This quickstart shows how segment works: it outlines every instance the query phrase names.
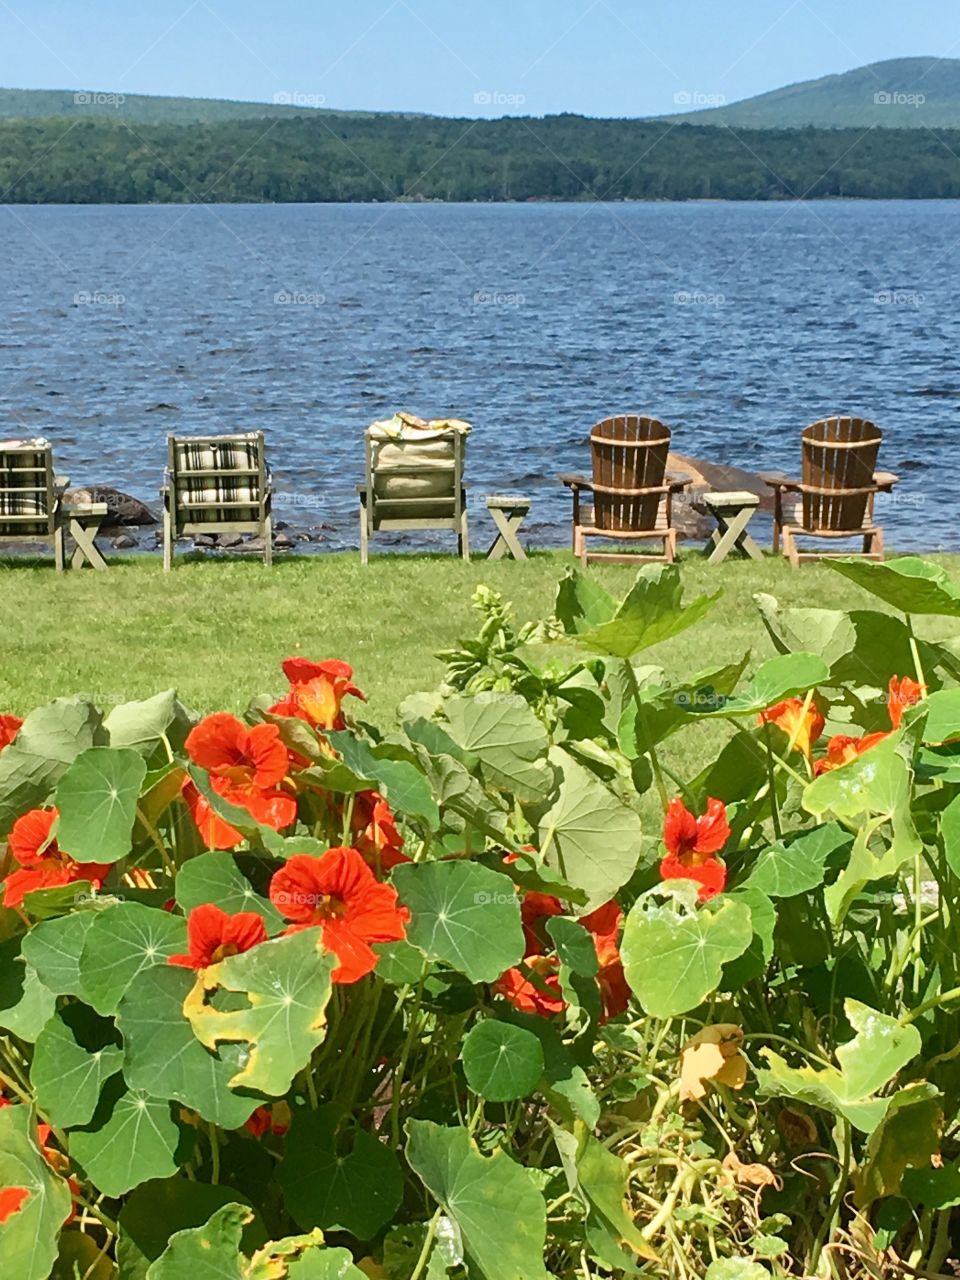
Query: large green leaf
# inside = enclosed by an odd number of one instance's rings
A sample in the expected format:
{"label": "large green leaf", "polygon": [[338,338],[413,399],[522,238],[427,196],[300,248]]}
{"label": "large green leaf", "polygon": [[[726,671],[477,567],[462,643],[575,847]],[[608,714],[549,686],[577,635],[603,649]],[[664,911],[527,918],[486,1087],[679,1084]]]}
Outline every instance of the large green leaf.
{"label": "large green leaf", "polygon": [[549,793],[554,778],[544,759],[548,746],[547,731],[521,696],[482,692],[473,698],[452,697],[445,700],[444,708],[453,738],[462,749],[480,761],[484,778],[489,785],[525,799],[542,797]]}
{"label": "large green leaf", "polygon": [[508,814],[502,804],[485,791],[477,779],[455,757],[448,755],[433,756],[427,748],[416,742],[411,742],[412,748],[423,769],[447,826],[456,827],[457,823],[450,818],[455,814],[460,820],[460,827],[466,825],[499,841],[506,843],[510,841]]}
{"label": "large green leaf", "polygon": [[639,570],[636,581],[614,617],[579,635],[579,644],[592,652],[627,659],[641,651],[675,636],[700,620],[712,607],[723,591],[697,598],[689,605],[682,604],[682,589],[679,569],[674,565],[646,565]]}
{"label": "large green leaf", "polygon": [[720,985],[724,965],[745,952],[753,937],[751,912],[744,902],[726,898],[696,909],[677,898],[662,902],[656,892],[637,899],[627,918],[621,948],[627,981],[647,1013],[660,1018],[674,1017],[694,1009]]}
{"label": "large green leaf", "polygon": [[461,1053],[465,1076],[471,1089],[491,1102],[504,1102],[526,1097],[534,1091],[544,1071],[544,1055],[540,1041],[534,1034],[518,1026],[492,1019],[486,1019],[474,1025],[464,1038]]}
{"label": "large green leaf", "polygon": [[641,822],[638,814],[615,795],[594,775],[561,749],[554,747],[548,756],[562,780],[556,802],[538,820],[539,846],[545,865],[560,874],[564,881],[587,894],[587,911],[604,904],[627,882],[637,866],[641,848]]}
{"label": "large green leaf", "polygon": [[156,767],[168,760],[167,748],[179,749],[190,726],[186,709],[178,702],[175,689],[169,689],[142,701],[135,701],[115,706],[107,715],[103,724],[111,747],[133,748]]}
{"label": "large green leaf", "polygon": [[[321,949],[320,929],[308,929],[263,943],[244,953],[232,956],[201,972],[183,1008],[199,1041],[213,1052],[223,1043],[242,1045],[241,1068],[230,1080],[230,1085],[276,1096],[285,1095],[296,1073],[306,1066],[314,1050],[326,1037],[326,1007],[330,997],[332,972],[337,963],[335,956]],[[216,1001],[217,993],[238,993],[246,997],[246,1008],[236,1008],[236,1000]]]}
{"label": "large green leaf", "polygon": [[782,1057],[766,1047],[761,1050],[769,1066],[757,1072],[758,1084],[762,1093],[789,1097],[819,1106],[844,1117],[855,1127],[867,1133],[875,1129],[885,1114],[892,1100],[875,1096],[922,1048],[921,1038],[916,1026],[906,1025],[853,999],[844,1001],[845,1014],[855,1032],[855,1036],[835,1051],[839,1067],[790,1067]]}
{"label": "large green leaf", "polygon": [[261,1100],[232,1092],[229,1083],[244,1067],[245,1051],[238,1045],[226,1044],[213,1054],[200,1043],[182,1009],[194,985],[194,974],[180,967],[156,966],[143,973],[121,1001],[116,1023],[123,1035],[125,1050],[124,1075],[130,1087],[177,1100],[205,1119],[228,1130],[242,1126]]}
{"label": "large green leaf", "polygon": [[922,741],[927,744],[936,745],[956,742],[960,737],[960,688],[954,687],[930,693],[921,705],[926,714],[922,731]]}
{"label": "large green leaf", "polygon": [[79,962],[86,937],[96,918],[96,911],[83,910],[36,924],[23,939],[22,953],[29,964],[33,966],[44,985],[58,995],[83,995],[79,969]]}
{"label": "large green leaf", "polygon": [[824,882],[827,860],[851,841],[850,835],[836,823],[828,823],[790,838],[776,842],[762,849],[745,883],[748,887],[756,889],[771,898],[790,898],[818,887]]}
{"label": "large green leaf", "polygon": [[646,752],[686,724],[724,704],[740,679],[750,657],[749,652],[737,662],[709,669],[680,684],[664,687],[659,684],[640,689],[639,696],[626,704],[618,724],[618,740],[620,748],[628,757],[634,758]]}
{"label": "large green leaf", "polygon": [[94,923],[87,931],[79,961],[79,970],[83,993],[88,1002],[102,1015],[114,1014],[124,993],[139,974],[156,965],[165,965],[170,956],[187,952],[186,924],[182,917],[138,903],[124,901],[97,913]]}
{"label": "large green leaf", "polygon": [[121,1196],[148,1179],[169,1177],[177,1171],[175,1154],[179,1139],[179,1129],[172,1117],[170,1103],[145,1092],[124,1090],[119,1076],[107,1083],[92,1121],[88,1127],[72,1130],[69,1139],[70,1156],[80,1164],[88,1177],[103,1194],[111,1198]]}
{"label": "large green leaf", "polygon": [[955,876],[960,878],[960,795],[957,795],[944,809],[940,818],[940,832],[947,864]]}
{"label": "large green leaf", "polygon": [[943,568],[919,557],[908,556],[881,562],[875,562],[858,559],[824,560],[826,565],[892,606],[907,614],[929,614],[954,617],[960,617],[960,589]]}
{"label": "large green leaf", "polygon": [[71,1212],[71,1194],[65,1181],[56,1175],[39,1151],[36,1141],[36,1115],[29,1106],[11,1106],[0,1109],[0,1188],[23,1188],[29,1193],[21,1207],[0,1225],[0,1257],[4,1276],[14,1280],[47,1280],[57,1255],[57,1238],[61,1227]]}
{"label": "large green leaf", "polygon": [[[144,1275],[148,1264],[162,1255],[171,1237],[184,1229],[203,1226],[217,1210],[228,1204],[248,1205],[248,1198],[230,1186],[208,1184],[182,1175],[143,1183],[127,1198],[118,1217],[126,1253],[133,1247],[140,1256]],[[258,1214],[244,1229],[242,1243],[244,1250],[250,1252],[267,1243],[267,1232]],[[126,1276],[121,1262],[121,1275]]]}
{"label": "large green leaf", "polygon": [[189,860],[178,870],[175,887],[177,903],[187,916],[197,906],[214,903],[227,913],[254,912],[262,917],[269,933],[273,934],[285,927],[285,922],[269,900],[258,895],[237,865],[237,861],[231,853],[223,851],[210,851]]}
{"label": "large green leaf", "polygon": [[406,938],[430,960],[442,962],[465,974],[473,982],[492,982],[522,958],[524,951],[519,898],[510,878],[476,863],[464,861],[439,861],[430,863],[401,865],[394,869],[393,880],[401,901],[411,912]]}
{"label": "large green leaf", "polygon": [[554,613],[568,634],[576,634],[590,630],[612,619],[617,611],[617,603],[595,578],[569,567],[558,585]]}
{"label": "large green leaf", "polygon": [[815,653],[797,652],[770,658],[760,666],[747,687],[742,693],[723,700],[712,714],[724,716],[753,716],[783,700],[807,692],[829,677],[829,669],[825,661]]}
{"label": "large green leaf", "polygon": [[396,810],[409,816],[422,818],[432,830],[439,825],[438,808],[428,783],[422,772],[409,761],[390,758],[350,732],[340,731],[325,735],[351,771],[377,787]]}
{"label": "large green leaf", "polygon": [[[841,819],[867,818],[860,824],[849,862],[837,880],[825,893],[831,920],[839,923],[863,886],[896,873],[922,848],[911,815],[912,769],[899,750],[903,735],[902,731],[888,737],[848,765],[824,774],[806,787],[803,794],[804,809],[818,817],[830,813]],[[870,846],[879,837],[876,833],[888,822],[892,828],[892,841],[883,841],[879,853]]]}
{"label": "large green leaf", "polygon": [[115,863],[131,852],[132,835],[140,789],[146,775],[146,766],[142,756],[130,748],[93,747],[79,755],[70,765],[59,781],[56,793],[56,804],[60,812],[57,834],[58,843],[78,862]]}
{"label": "large green leaf", "polygon": [[21,938],[15,937],[0,943],[0,1027],[10,1031],[23,1040],[33,1043],[55,1011],[56,995],[45,986],[32,966],[25,962],[20,953]]}
{"label": "large green leaf", "polygon": [[90,703],[74,698],[59,699],[30,713],[19,730],[16,740],[0,754],[0,838],[6,836],[16,819],[29,809],[45,804],[65,769],[81,753],[102,739],[101,715]]}
{"label": "large green leaf", "polygon": [[[65,1011],[50,1020],[37,1038],[30,1075],[38,1106],[53,1125],[64,1128],[88,1124],[94,1115],[103,1085],[112,1076],[121,1070],[124,1051],[116,1044],[108,1041],[103,1028],[91,1025],[96,1018],[87,1010],[88,1016],[81,1019],[71,1011]],[[91,1048],[78,1042],[74,1028],[64,1020],[67,1015],[77,1023],[81,1033],[88,1028],[93,1031],[97,1047]],[[74,1010],[82,1010],[85,1006],[74,1006]]]}
{"label": "large green leaf", "polygon": [[403,1198],[403,1177],[398,1159],[393,1150],[365,1129],[356,1129],[348,1151],[337,1138],[337,1110],[335,1106],[314,1111],[303,1108],[295,1112],[278,1175],[287,1209],[302,1230],[342,1228],[361,1240],[369,1240],[392,1218]]}
{"label": "large green leaf", "polygon": [[474,1280],[547,1280],[543,1261],[546,1232],[545,1203],[526,1170],[512,1161],[501,1149],[488,1159],[482,1156],[465,1128],[446,1128],[428,1121],[410,1120],[407,1125],[408,1139],[406,1150],[408,1162],[460,1233],[467,1267]]}
{"label": "large green leaf", "polygon": [[146,1280],[202,1280],[244,1280],[245,1267],[240,1266],[245,1260],[240,1250],[244,1230],[253,1215],[251,1210],[242,1204],[232,1203],[217,1209],[206,1223],[200,1226],[183,1229],[173,1235],[165,1251],[146,1271]]}
{"label": "large green leaf", "polygon": [[936,1088],[925,1081],[903,1089],[894,1095],[884,1117],[870,1136],[862,1163],[855,1180],[857,1206],[862,1208],[881,1198],[900,1194],[903,1176],[908,1169],[929,1169],[931,1157],[940,1152],[943,1116],[942,1101]]}

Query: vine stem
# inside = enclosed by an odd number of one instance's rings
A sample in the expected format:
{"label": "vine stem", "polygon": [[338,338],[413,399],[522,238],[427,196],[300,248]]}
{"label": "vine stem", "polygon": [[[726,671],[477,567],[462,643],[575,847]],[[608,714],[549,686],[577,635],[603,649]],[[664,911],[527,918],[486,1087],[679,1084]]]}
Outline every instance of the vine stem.
{"label": "vine stem", "polygon": [[438,1207],[429,1223],[423,1246],[410,1280],[419,1280],[423,1276],[428,1263],[430,1254],[436,1235],[437,1229],[442,1212],[442,1207]]}
{"label": "vine stem", "polygon": [[827,1215],[824,1219],[823,1224],[814,1242],[809,1268],[811,1273],[815,1273],[825,1246],[836,1227],[849,1177],[852,1152],[852,1128],[848,1121],[841,1121],[843,1128],[843,1146],[837,1180]]}
{"label": "vine stem", "polygon": [[910,1025],[925,1013],[949,1001],[960,999],[960,986],[929,999],[916,1008],[902,1015],[898,1021],[903,1025]]}

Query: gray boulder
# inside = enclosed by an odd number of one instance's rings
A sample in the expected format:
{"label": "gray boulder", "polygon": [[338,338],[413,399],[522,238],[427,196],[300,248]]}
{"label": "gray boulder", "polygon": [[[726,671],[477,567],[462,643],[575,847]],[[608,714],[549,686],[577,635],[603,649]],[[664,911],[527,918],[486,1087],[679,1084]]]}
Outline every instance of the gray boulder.
{"label": "gray boulder", "polygon": [[108,513],[104,521],[106,526],[144,526],[153,525],[158,522],[156,515],[141,501],[112,487],[106,486],[92,486],[84,488],[69,489],[63,498],[66,505],[73,505],[93,503],[107,503]]}

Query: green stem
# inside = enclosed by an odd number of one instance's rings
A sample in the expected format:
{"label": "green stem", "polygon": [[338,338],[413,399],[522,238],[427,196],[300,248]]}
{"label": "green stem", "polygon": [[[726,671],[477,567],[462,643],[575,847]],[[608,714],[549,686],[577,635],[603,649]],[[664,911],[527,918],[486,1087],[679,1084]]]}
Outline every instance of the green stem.
{"label": "green stem", "polygon": [[443,1211],[441,1207],[436,1210],[429,1224],[423,1246],[410,1280],[419,1280],[424,1274],[427,1266],[441,1216]]}
{"label": "green stem", "polygon": [[899,1019],[900,1025],[909,1025],[915,1021],[927,1012],[953,1000],[960,999],[960,986],[929,999],[914,1009],[903,1014]]}

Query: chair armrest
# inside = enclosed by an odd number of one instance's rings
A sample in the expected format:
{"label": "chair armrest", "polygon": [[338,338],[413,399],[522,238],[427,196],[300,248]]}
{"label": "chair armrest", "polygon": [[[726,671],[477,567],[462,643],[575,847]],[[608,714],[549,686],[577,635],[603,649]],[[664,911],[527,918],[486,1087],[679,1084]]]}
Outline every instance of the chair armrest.
{"label": "chair armrest", "polygon": [[896,474],[887,472],[875,472],[873,476],[873,481],[879,490],[886,492],[890,492],[900,479]]}
{"label": "chair armrest", "polygon": [[558,478],[566,487],[574,489],[585,488],[592,489],[592,481],[582,475],[573,473],[561,473]]}
{"label": "chair armrest", "polygon": [[54,488],[61,494],[70,487],[70,477],[62,475],[58,476],[54,475]]}
{"label": "chair armrest", "polygon": [[681,492],[686,488],[693,483],[693,477],[689,476],[674,475],[668,474],[666,478],[671,493]]}
{"label": "chair armrest", "polygon": [[761,472],[757,475],[767,486],[775,490],[800,491],[800,482],[791,480],[780,472]]}

